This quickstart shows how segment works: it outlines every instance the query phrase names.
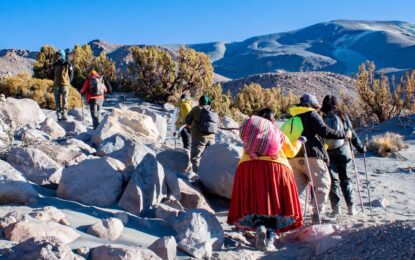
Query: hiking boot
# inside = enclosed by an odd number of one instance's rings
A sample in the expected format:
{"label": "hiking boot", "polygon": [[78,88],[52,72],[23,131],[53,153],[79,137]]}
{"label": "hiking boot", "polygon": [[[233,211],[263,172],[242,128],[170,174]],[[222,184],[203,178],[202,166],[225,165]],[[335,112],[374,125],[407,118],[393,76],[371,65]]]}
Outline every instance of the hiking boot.
{"label": "hiking boot", "polygon": [[267,232],[265,226],[261,225],[256,228],[256,237],[255,248],[262,251],[266,249],[266,242]]}
{"label": "hiking boot", "polygon": [[357,213],[357,211],[355,207],[353,206],[355,205],[349,205],[348,208],[348,215],[353,216],[355,216]]}
{"label": "hiking boot", "polygon": [[265,249],[267,252],[271,252],[276,251],[276,248],[274,244],[275,238],[275,232],[273,230],[269,229],[268,229],[266,233],[266,245]]}
{"label": "hiking boot", "polygon": [[62,115],[62,118],[61,119],[65,121],[67,120],[67,114],[65,111]]}
{"label": "hiking boot", "polygon": [[334,206],[332,210],[332,215],[340,215],[341,214],[341,210],[340,206]]}
{"label": "hiking boot", "polygon": [[[323,214],[320,214],[320,217],[321,223],[325,223],[335,221],[335,218],[331,218]],[[319,224],[318,217],[317,213],[314,213],[312,216],[312,223],[315,224]]]}

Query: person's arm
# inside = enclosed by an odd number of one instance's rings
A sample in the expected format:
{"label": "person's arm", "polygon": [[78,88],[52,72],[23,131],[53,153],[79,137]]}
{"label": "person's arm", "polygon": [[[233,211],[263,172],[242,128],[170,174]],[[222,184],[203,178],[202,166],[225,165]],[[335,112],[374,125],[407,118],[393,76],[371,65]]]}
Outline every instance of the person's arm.
{"label": "person's arm", "polygon": [[113,90],[112,86],[109,80],[105,79],[104,82],[107,88],[108,93],[111,94],[112,94]]}
{"label": "person's arm", "polygon": [[359,153],[363,153],[365,152],[365,148],[363,144],[358,136],[354,130],[351,122],[347,115],[345,117],[345,124],[347,125],[347,129],[351,130],[352,134],[352,136],[351,141],[353,146],[357,149]]}
{"label": "person's arm", "polygon": [[315,132],[321,137],[329,139],[344,139],[346,136],[344,131],[343,130],[337,131],[327,126],[324,121],[322,117],[316,112],[312,112],[311,115],[311,125]]}
{"label": "person's arm", "polygon": [[282,148],[283,151],[287,157],[288,158],[294,158],[301,149],[302,145],[302,142],[298,140],[295,140],[293,144],[285,134],[284,136],[284,142]]}
{"label": "person's arm", "polygon": [[186,117],[185,120],[186,125],[188,125],[190,127],[192,123],[193,119],[193,115],[194,111],[195,108],[193,108]]}
{"label": "person's arm", "polygon": [[81,90],[80,91],[81,94],[85,94],[87,91],[89,87],[90,81],[89,83],[89,79],[85,80],[85,81]]}

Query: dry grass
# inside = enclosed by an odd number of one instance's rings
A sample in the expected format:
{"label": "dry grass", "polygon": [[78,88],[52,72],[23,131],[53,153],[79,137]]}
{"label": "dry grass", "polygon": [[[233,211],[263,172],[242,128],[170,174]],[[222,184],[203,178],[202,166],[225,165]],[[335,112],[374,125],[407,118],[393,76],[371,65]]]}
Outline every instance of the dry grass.
{"label": "dry grass", "polygon": [[373,136],[369,143],[368,149],[373,152],[374,152],[378,155],[384,157],[388,157],[399,152],[400,150],[408,148],[408,145],[404,143],[403,136],[400,135],[395,133],[388,132],[385,134]]}

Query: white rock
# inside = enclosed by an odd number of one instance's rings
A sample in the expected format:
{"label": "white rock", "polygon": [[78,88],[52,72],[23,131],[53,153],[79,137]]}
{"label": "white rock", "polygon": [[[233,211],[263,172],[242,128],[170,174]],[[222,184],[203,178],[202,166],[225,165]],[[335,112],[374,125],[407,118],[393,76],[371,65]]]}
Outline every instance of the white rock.
{"label": "white rock", "polygon": [[46,154],[36,148],[28,147],[24,148],[16,147],[10,150],[7,160],[14,168],[23,173],[24,176],[29,180],[40,185],[59,184],[62,174],[63,166],[59,164],[52,159]]}
{"label": "white rock", "polygon": [[124,109],[114,109],[108,116],[107,115],[96,130],[96,134],[92,138],[92,142],[98,145],[104,140],[109,137],[117,133],[123,135],[127,139],[131,140],[135,140],[139,143],[154,143],[158,141],[159,135],[157,128],[153,121],[151,117],[139,113]]}
{"label": "white rock", "polygon": [[86,160],[77,165],[65,168],[62,175],[61,181],[58,187],[57,196],[64,199],[74,200],[89,205],[104,206],[108,206],[115,203],[122,191],[123,177],[118,168],[114,168],[110,158],[97,158],[95,159]]}
{"label": "white rock", "polygon": [[202,157],[198,174],[201,181],[208,191],[219,196],[231,199],[235,172],[241,157],[243,149],[240,147],[225,143],[220,144],[215,144],[207,147]]}
{"label": "white rock", "polygon": [[379,198],[381,199],[376,199],[370,204],[374,207],[381,207],[385,209],[389,206],[389,201],[385,198]]}
{"label": "white rock", "polygon": [[43,239],[36,239],[32,238],[22,242],[14,246],[6,251],[5,255],[7,259],[14,260],[12,259],[21,260],[31,260],[35,259],[40,260],[70,260],[83,259],[78,256],[74,254],[68,246],[63,244],[59,240],[52,238],[48,237]]}
{"label": "white rock", "polygon": [[30,99],[16,99],[10,97],[6,99],[6,102],[0,102],[0,113],[6,116],[10,121],[12,127],[15,128],[27,125],[36,125],[40,123],[45,120],[45,116],[36,102]]}
{"label": "white rock", "polygon": [[22,221],[27,221],[28,219],[27,215],[21,212],[17,211],[12,211],[0,218],[0,228],[5,228],[14,223]]}
{"label": "white rock", "polygon": [[180,203],[187,209],[204,209],[211,213],[215,213],[215,212],[201,192],[197,189],[185,181],[181,179],[178,179],[180,189],[182,198],[181,197]]}
{"label": "white rock", "polygon": [[4,161],[0,160],[0,204],[16,203],[19,204],[29,204],[35,202],[37,198],[37,193],[20,172],[13,168],[11,165]]}
{"label": "white rock", "polygon": [[57,139],[65,137],[66,133],[65,129],[60,126],[55,120],[50,117],[47,117],[41,124],[41,130],[49,135],[54,139]]}
{"label": "white rock", "polygon": [[176,257],[177,251],[176,246],[177,248],[177,244],[175,238],[172,236],[167,236],[169,237],[164,237],[157,240],[151,244],[148,248],[158,255],[158,256],[164,260],[174,260]]}
{"label": "white rock", "polygon": [[6,154],[14,139],[13,131],[12,130],[6,120],[3,119],[0,114],[0,155],[2,155]]}
{"label": "white rock", "polygon": [[92,249],[91,260],[149,260],[162,260],[155,253],[150,250],[136,247],[131,247],[119,245],[103,245]]}
{"label": "white rock", "polygon": [[167,133],[167,123],[166,119],[162,116],[155,112],[142,107],[130,107],[129,110],[143,114],[151,117],[158,130],[160,140],[163,141],[166,139]]}
{"label": "white rock", "polygon": [[161,202],[161,201],[167,194],[167,189],[165,183],[165,177],[163,168],[157,161],[154,155],[147,154],[132,175],[126,188],[118,204],[123,209],[137,215],[143,214],[145,215],[149,213],[153,206]]}
{"label": "white rock", "polygon": [[68,119],[66,120],[62,120],[58,122],[61,127],[68,133],[68,135],[74,136],[84,132],[87,132],[88,130],[87,126],[81,122],[73,119],[74,118],[68,117]]}
{"label": "white rock", "polygon": [[176,172],[181,173],[186,172],[190,165],[189,153],[186,149],[180,148],[176,148],[178,149],[167,149],[162,151],[157,154],[157,159],[164,167],[168,167],[169,168],[174,172]]}
{"label": "white rock", "polygon": [[168,222],[177,233],[176,237],[178,248],[197,258],[210,258],[212,254],[212,250],[216,251],[221,249],[224,241],[224,233],[221,225],[214,215],[202,209],[198,209],[182,213],[173,220]]}
{"label": "white rock", "polygon": [[160,203],[160,204],[156,206],[155,215],[155,217],[160,219],[167,220],[178,216],[180,212],[181,211],[177,209],[163,203]]}
{"label": "white rock", "polygon": [[60,241],[64,244],[68,244],[76,240],[80,235],[73,229],[67,226],[62,225],[54,222],[26,221],[21,221],[10,225],[3,230],[5,234],[7,239],[19,243],[31,238],[40,239],[45,239],[51,237]]}
{"label": "white rock", "polygon": [[72,138],[65,141],[64,145],[69,147],[70,148],[76,149],[88,155],[91,155],[96,153],[96,149],[90,146],[84,142],[78,139]]}
{"label": "white rock", "polygon": [[46,207],[35,209],[30,213],[29,214],[31,217],[40,221],[47,222],[54,222],[59,223],[65,225],[69,225],[69,222],[63,212],[55,207],[51,206],[46,206]]}
{"label": "white rock", "polygon": [[88,228],[87,233],[102,239],[109,240],[117,240],[121,235],[123,231],[124,227],[124,226],[121,220],[117,218],[109,218],[100,221],[93,225]]}

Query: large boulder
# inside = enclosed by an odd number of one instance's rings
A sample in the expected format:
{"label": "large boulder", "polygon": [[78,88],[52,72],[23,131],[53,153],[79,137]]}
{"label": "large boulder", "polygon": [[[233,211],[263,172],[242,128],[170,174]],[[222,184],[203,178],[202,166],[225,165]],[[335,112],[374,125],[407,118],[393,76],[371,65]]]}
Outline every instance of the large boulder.
{"label": "large boulder", "polygon": [[39,150],[35,148],[29,147],[15,147],[10,150],[7,160],[13,167],[23,173],[24,176],[29,180],[40,185],[59,184],[60,179],[62,174],[63,166],[59,164],[53,160],[46,154]]}
{"label": "large boulder", "polygon": [[212,254],[212,250],[216,251],[221,249],[225,238],[223,228],[215,216],[205,210],[198,209],[181,213],[180,215],[173,220],[168,222],[177,233],[176,237],[178,248],[191,255],[199,259],[206,258],[210,258]]}
{"label": "large boulder", "polygon": [[35,144],[41,142],[48,142],[52,140],[52,137],[46,133],[30,126],[28,127],[22,127],[17,130],[15,135],[16,139],[20,140],[26,144],[27,145]]}
{"label": "large boulder", "polygon": [[0,218],[0,228],[5,228],[14,223],[22,221],[26,221],[28,220],[28,216],[25,214],[21,212],[17,211],[10,211],[12,212],[8,212],[7,214]]}
{"label": "large boulder", "polygon": [[62,174],[62,177],[57,190],[57,196],[64,199],[74,200],[86,204],[100,206],[108,206],[116,202],[122,191],[123,177],[121,170],[113,161],[114,159],[105,157],[103,158],[97,158],[86,160],[77,165],[65,168]]}
{"label": "large boulder", "polygon": [[128,109],[142,114],[147,115],[151,117],[158,130],[160,140],[163,141],[166,139],[167,133],[167,121],[164,117],[159,114],[155,112],[142,107],[132,107]]}
{"label": "large boulder", "polygon": [[8,163],[0,159],[0,204],[16,203],[17,204],[29,204],[36,201],[37,193],[20,172],[15,169]]}
{"label": "large boulder", "polygon": [[200,165],[198,175],[205,188],[212,193],[226,198],[231,199],[235,172],[243,152],[242,147],[235,146],[231,144],[221,143],[208,146],[203,154]]}
{"label": "large boulder", "polygon": [[8,119],[12,127],[15,128],[27,125],[37,125],[45,120],[45,116],[38,104],[34,101],[30,99],[17,99],[9,97],[5,102],[0,102],[0,114],[4,117]]}
{"label": "large boulder", "polygon": [[17,222],[6,227],[4,230],[5,235],[8,240],[16,242],[20,242],[19,243],[31,238],[39,239],[54,238],[60,241],[64,244],[68,244],[76,240],[80,235],[75,230],[70,227],[53,222],[46,222],[36,221],[23,221]]}
{"label": "large boulder", "polygon": [[13,142],[14,136],[12,129],[11,129],[9,124],[4,120],[3,120],[0,115],[0,156],[4,156],[7,154],[10,147]]}
{"label": "large boulder", "polygon": [[91,255],[91,260],[144,260],[142,259],[149,260],[162,260],[155,253],[148,249],[144,249],[136,247],[131,247],[120,245],[103,245],[93,249]]}
{"label": "large boulder", "polygon": [[72,138],[71,139],[67,139],[63,144],[65,146],[71,149],[80,151],[81,152],[87,155],[92,155],[96,153],[96,149],[90,146],[84,142],[78,139]]}
{"label": "large boulder", "polygon": [[28,214],[34,219],[36,219],[40,221],[47,222],[54,222],[59,223],[65,225],[69,225],[69,221],[67,219],[65,214],[60,210],[55,207],[51,206],[46,206],[46,207],[35,209],[30,213]]}
{"label": "large boulder", "polygon": [[180,148],[176,148],[178,149],[166,149],[162,151],[157,154],[157,159],[163,166],[167,167],[173,171],[174,172],[182,173],[187,171],[190,165],[190,162],[189,153],[186,149]]}
{"label": "large boulder", "polygon": [[31,238],[16,245],[11,248],[6,250],[5,255],[7,259],[14,260],[34,260],[32,259],[41,260],[73,260],[82,259],[82,258],[74,254],[68,246],[63,244],[58,240],[53,238],[47,237],[49,238],[39,239]]}
{"label": "large boulder", "polygon": [[160,203],[163,198],[166,197],[167,191],[165,183],[165,176],[163,168],[161,165],[156,159],[154,155],[147,154],[132,175],[126,188],[118,204],[121,208],[139,216],[141,214],[146,215],[156,204]]}
{"label": "large boulder", "polygon": [[157,128],[152,119],[152,118],[146,115],[135,112],[125,109],[118,109],[114,108],[112,112],[104,118],[97,129],[95,134],[92,138],[92,142],[98,145],[104,140],[109,137],[117,133],[125,137],[130,140],[134,140],[140,143],[144,143],[144,144],[157,142],[159,135]]}
{"label": "large boulder", "polygon": [[124,226],[121,220],[117,218],[109,218],[100,221],[93,225],[88,228],[87,233],[96,237],[107,240],[117,240],[121,235],[123,231],[124,227]]}
{"label": "large boulder", "polygon": [[75,136],[84,132],[87,132],[88,130],[87,126],[81,122],[76,120],[71,117],[68,117],[67,120],[62,120],[58,122],[60,126],[64,129],[69,136]]}
{"label": "large boulder", "polygon": [[158,255],[158,256],[164,260],[174,260],[176,257],[177,251],[176,246],[177,248],[177,244],[175,239],[172,235],[168,237],[164,237],[157,240],[151,244],[148,248]]}
{"label": "large boulder", "polygon": [[126,167],[128,172],[134,171],[141,162],[145,156],[149,154],[154,155],[154,151],[144,145],[131,140],[126,139],[125,137],[119,134],[116,134],[102,141],[97,150],[97,156],[108,156],[119,160],[124,163]]}
{"label": "large boulder", "polygon": [[66,133],[65,129],[60,126],[55,120],[50,117],[47,117],[40,125],[40,129],[44,132],[51,136],[53,139],[57,139],[65,137]]}
{"label": "large boulder", "polygon": [[204,209],[209,212],[211,213],[215,213],[215,212],[206,199],[200,190],[199,190],[187,182],[182,179],[178,179],[180,189],[181,193],[181,197],[180,203],[187,209]]}

